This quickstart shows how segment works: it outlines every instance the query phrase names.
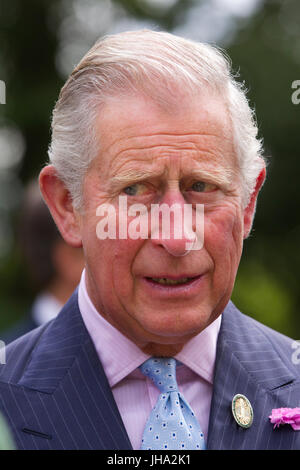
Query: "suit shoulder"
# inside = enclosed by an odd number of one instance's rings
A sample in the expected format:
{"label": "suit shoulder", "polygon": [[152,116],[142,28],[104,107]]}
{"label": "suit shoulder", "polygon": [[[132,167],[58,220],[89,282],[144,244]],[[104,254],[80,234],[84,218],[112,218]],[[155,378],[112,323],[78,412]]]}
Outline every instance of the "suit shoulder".
{"label": "suit shoulder", "polygon": [[27,365],[30,361],[32,353],[41,339],[45,331],[51,322],[36,328],[23,335],[7,345],[4,346],[4,352],[0,366],[0,382],[15,384],[20,380],[25,370]]}
{"label": "suit shoulder", "polygon": [[[252,350],[256,348],[261,349],[261,346],[264,342],[269,344],[277,355],[284,361],[287,367],[295,372],[295,367],[300,361],[300,343],[298,344],[296,340],[285,335],[263,324],[250,316],[240,312],[231,301],[229,307],[231,320],[234,316],[234,321],[231,321],[230,327],[235,331],[232,332],[235,337],[238,337],[238,332],[243,337],[247,339]],[[293,354],[295,357],[295,350],[298,349],[299,362],[293,361]],[[299,375],[299,365],[296,369],[297,375]]]}
{"label": "suit shoulder", "polygon": [[14,324],[12,326],[5,330],[1,332],[1,340],[7,345],[39,326],[33,319],[30,314],[28,316]]}
{"label": "suit shoulder", "polygon": [[296,340],[284,334],[279,332],[251,317],[244,314],[241,314],[245,317],[257,328],[261,331],[261,333],[265,335],[270,341],[283,348],[283,349],[288,348],[289,352],[291,347],[291,343],[295,341]]}

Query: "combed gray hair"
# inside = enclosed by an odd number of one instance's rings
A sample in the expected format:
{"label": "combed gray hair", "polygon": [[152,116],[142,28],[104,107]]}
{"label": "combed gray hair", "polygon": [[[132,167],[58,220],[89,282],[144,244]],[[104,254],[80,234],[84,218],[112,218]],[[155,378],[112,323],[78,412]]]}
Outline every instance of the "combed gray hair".
{"label": "combed gray hair", "polygon": [[[189,93],[193,96],[203,87],[216,90],[223,98],[229,112],[233,133],[233,141],[242,182],[242,204],[246,207],[254,190],[257,177],[264,166],[264,160],[262,156],[262,142],[258,137],[258,131],[254,115],[249,105],[243,84],[236,81],[232,74],[230,61],[222,51],[208,44],[199,43],[176,36],[166,32],[159,32],[148,30],[140,30],[121,33],[104,37],[96,42],[73,71],[62,90],[53,112],[52,127],[52,140],[49,149],[49,158],[71,195],[74,205],[78,210],[82,205],[82,186],[86,172],[92,161],[101,151],[101,136],[96,126],[102,106],[109,97],[124,94],[138,90],[145,92],[158,102],[176,101],[171,85],[181,85],[185,95]],[[177,100],[180,107],[180,99]]]}

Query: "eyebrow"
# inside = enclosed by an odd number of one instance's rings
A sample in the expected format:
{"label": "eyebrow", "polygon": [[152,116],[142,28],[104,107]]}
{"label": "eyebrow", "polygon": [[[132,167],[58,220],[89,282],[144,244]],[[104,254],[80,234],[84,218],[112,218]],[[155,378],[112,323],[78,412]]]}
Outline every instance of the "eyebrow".
{"label": "eyebrow", "polygon": [[[199,180],[203,180],[209,183],[215,184],[225,189],[229,189],[235,173],[232,169],[227,168],[213,168],[209,169],[191,168],[188,173],[181,175],[181,178],[194,178]],[[121,185],[128,185],[152,179],[156,179],[163,176],[166,172],[156,172],[145,169],[131,169],[123,172],[112,177],[110,181],[112,187],[118,187]]]}
{"label": "eyebrow", "polygon": [[235,173],[232,169],[226,168],[211,168],[206,169],[194,168],[193,167],[187,176],[200,180],[203,180],[209,183],[215,184],[225,189],[229,189],[234,177]]}
{"label": "eyebrow", "polygon": [[157,178],[163,175],[163,172],[159,173],[154,173],[153,171],[147,170],[146,169],[142,170],[129,169],[129,170],[122,172],[124,173],[118,174],[116,175],[111,178],[111,183],[112,185],[129,184],[149,179]]}

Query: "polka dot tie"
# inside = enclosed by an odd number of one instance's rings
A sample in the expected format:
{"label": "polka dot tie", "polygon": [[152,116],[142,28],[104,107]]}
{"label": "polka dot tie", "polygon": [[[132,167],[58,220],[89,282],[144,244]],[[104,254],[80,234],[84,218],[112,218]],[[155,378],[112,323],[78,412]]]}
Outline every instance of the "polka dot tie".
{"label": "polka dot tie", "polygon": [[150,415],[146,424],[142,440],[141,450],[160,450],[164,449],[177,450],[205,450],[205,445],[203,433],[191,407],[179,391],[176,379],[176,360],[173,358],[151,358],[140,365],[140,371],[151,379],[161,392],[158,398],[157,402]]}

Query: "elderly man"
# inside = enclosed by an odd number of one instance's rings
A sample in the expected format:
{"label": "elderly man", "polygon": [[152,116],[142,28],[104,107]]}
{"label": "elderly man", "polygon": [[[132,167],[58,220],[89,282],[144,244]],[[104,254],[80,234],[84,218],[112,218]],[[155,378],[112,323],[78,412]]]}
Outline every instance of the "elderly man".
{"label": "elderly man", "polygon": [[[292,422],[275,430],[270,418],[273,409],[298,407],[299,401],[299,371],[291,360],[291,340],[244,316],[230,301],[244,241],[251,229],[258,194],[265,178],[265,166],[254,120],[242,87],[231,77],[228,61],[217,49],[161,32],[139,31],[109,36],[97,42],[74,70],[62,90],[53,115],[50,163],[40,173],[41,190],[62,235],[71,246],[84,248],[85,268],[78,288],[56,319],[11,344],[7,350],[7,362],[1,370],[1,403],[20,449],[254,449],[300,448],[300,434],[294,432],[296,411],[289,411]],[[162,228],[168,218],[169,230]]]}

